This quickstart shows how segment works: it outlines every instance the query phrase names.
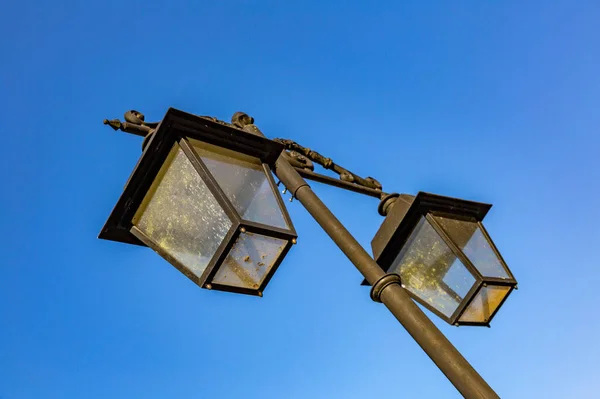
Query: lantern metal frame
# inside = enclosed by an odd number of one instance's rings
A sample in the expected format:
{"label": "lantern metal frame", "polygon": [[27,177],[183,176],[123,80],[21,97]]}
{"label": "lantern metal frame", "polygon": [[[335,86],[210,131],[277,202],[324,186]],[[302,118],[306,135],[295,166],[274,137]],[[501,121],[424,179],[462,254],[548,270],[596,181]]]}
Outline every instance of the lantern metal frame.
{"label": "lantern metal frame", "polygon": [[[474,277],[475,281],[469,291],[461,300],[459,305],[449,318],[430,304],[408,290],[407,291],[413,299],[450,324],[455,325],[488,326],[505,301],[516,287],[517,282],[502,256],[483,225],[482,221],[493,205],[420,192],[415,197],[403,195],[395,201],[403,201],[405,204],[394,204],[404,209],[392,209],[374,238],[372,244],[375,260],[388,273],[396,257],[408,240],[421,217],[425,217],[427,221],[454,254]],[[509,278],[499,278],[484,276],[464,253],[436,220],[434,216],[448,217],[457,220],[476,222],[483,235],[506,272]],[[462,315],[477,296],[487,285],[494,286],[506,286],[510,287],[504,297],[485,322],[459,321]],[[364,280],[363,285],[369,285]]]}
{"label": "lantern metal frame", "polygon": [[[207,118],[190,114],[170,108],[148,142],[117,203],[100,233],[98,238],[149,247],[202,288],[212,289],[260,296],[289,250],[296,240],[297,234],[272,176],[271,169],[284,148],[282,144],[238,129]],[[201,276],[197,276],[157,245],[133,224],[134,216],[140,206],[172,149],[175,145],[179,146],[196,171],[227,216],[232,224]],[[276,200],[279,209],[288,228],[286,229],[243,219],[226,195],[207,167],[190,144],[188,138],[230,150],[260,159],[263,171]],[[287,240],[285,245],[258,288],[246,288],[212,283],[213,278],[226,258],[239,236],[244,233],[252,233]]]}

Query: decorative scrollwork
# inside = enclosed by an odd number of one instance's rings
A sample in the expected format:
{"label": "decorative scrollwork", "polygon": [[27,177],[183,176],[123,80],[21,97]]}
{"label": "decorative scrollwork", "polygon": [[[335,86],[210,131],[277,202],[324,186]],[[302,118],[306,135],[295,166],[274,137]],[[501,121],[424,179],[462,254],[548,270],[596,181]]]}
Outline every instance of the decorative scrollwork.
{"label": "decorative scrollwork", "polygon": [[157,127],[159,123],[158,122],[148,123],[145,122],[145,118],[143,114],[135,110],[130,110],[125,113],[124,118],[127,122],[137,125],[148,126],[146,127],[155,128]]}
{"label": "decorative scrollwork", "polygon": [[[314,162],[338,174],[341,180],[361,186],[377,190],[381,190],[382,186],[378,181],[371,177],[363,178],[334,163],[330,158],[327,158],[316,152],[302,146],[292,140],[284,139],[275,139],[273,140],[283,144],[286,149],[284,155],[291,165],[297,168],[306,169],[314,171]],[[249,133],[262,135],[259,129],[254,123],[254,118],[242,112],[236,112],[232,118],[232,124],[237,127]]]}
{"label": "decorative scrollwork", "polygon": [[142,144],[142,150],[144,149],[158,126],[160,122],[145,122],[145,118],[143,114],[135,110],[129,110],[124,115],[125,122],[122,122],[118,119],[109,120],[105,119],[104,124],[108,125],[116,131],[121,130],[121,131],[145,137]]}
{"label": "decorative scrollwork", "polygon": [[[367,188],[382,191],[382,185],[375,179],[371,177],[363,178],[355,174],[335,163],[330,159],[291,140],[285,139],[273,139],[285,146],[284,157],[296,168],[314,171],[314,162],[321,166],[338,174],[340,180]],[[105,119],[104,124],[108,125],[115,130],[119,130],[144,137],[142,147],[144,149],[160,122],[145,122],[145,118],[143,114],[135,110],[130,110],[124,114],[124,123],[117,119],[109,120]],[[232,116],[231,123],[225,122],[213,117],[207,116],[200,116],[200,117],[220,124],[238,129],[255,135],[264,136],[260,130],[254,123],[254,118],[243,112],[237,112]]]}
{"label": "decorative scrollwork", "polygon": [[118,119],[109,120],[105,119],[103,124],[108,125],[116,131],[120,130],[129,133],[141,136],[148,138],[155,130],[159,123],[157,122],[145,122],[145,118],[143,114],[135,110],[131,110],[126,112],[124,116],[125,122],[122,122]]}
{"label": "decorative scrollwork", "polygon": [[[254,118],[243,112],[236,112],[232,117],[231,122],[234,127],[256,135],[264,136],[258,127],[254,123]],[[310,159],[295,151],[285,151],[284,155],[290,164],[295,167],[305,169],[314,170],[314,166]]]}
{"label": "decorative scrollwork", "polygon": [[275,139],[273,140],[283,144],[290,153],[296,153],[320,165],[326,169],[331,170],[339,175],[340,179],[341,180],[365,187],[377,190],[382,190],[382,185],[377,180],[371,177],[363,178],[355,174],[335,163],[329,158],[327,158],[317,152],[310,149],[306,148],[291,140],[285,139]]}
{"label": "decorative scrollwork", "polygon": [[314,171],[314,165],[312,161],[303,155],[295,151],[286,151],[282,153],[286,159],[293,167],[307,170]]}

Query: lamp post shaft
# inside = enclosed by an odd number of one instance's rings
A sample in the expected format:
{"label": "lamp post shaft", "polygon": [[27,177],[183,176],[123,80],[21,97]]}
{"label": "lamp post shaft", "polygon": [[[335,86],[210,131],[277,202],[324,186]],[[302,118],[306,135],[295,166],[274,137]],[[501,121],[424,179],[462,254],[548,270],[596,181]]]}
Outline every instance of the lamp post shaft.
{"label": "lamp post shaft", "polygon": [[[385,305],[463,396],[469,399],[491,399],[499,397],[486,382],[443,334],[414,302],[399,284],[387,284],[381,291],[379,297]],[[282,155],[276,163],[275,174],[296,199],[300,202],[363,275],[370,284],[374,284],[386,274],[381,268],[348,231],[311,189],[307,183]]]}

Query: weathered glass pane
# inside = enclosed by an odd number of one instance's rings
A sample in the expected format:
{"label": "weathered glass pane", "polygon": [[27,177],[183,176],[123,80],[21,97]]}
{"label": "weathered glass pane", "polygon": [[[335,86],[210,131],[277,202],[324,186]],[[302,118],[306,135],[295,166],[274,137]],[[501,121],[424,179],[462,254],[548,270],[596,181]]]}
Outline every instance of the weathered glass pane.
{"label": "weathered glass pane", "polygon": [[460,220],[437,216],[434,217],[448,235],[463,252],[484,277],[506,278],[505,279],[511,278],[483,233],[477,222]]}
{"label": "weathered glass pane", "polygon": [[224,262],[215,275],[212,282],[218,284],[253,289],[258,289],[266,276],[276,262],[288,241],[284,240],[251,233],[241,233]]}
{"label": "weathered glass pane", "polygon": [[170,153],[133,219],[133,224],[140,230],[157,246],[173,257],[197,276],[202,274],[232,225],[229,219],[177,143]]}
{"label": "weathered glass pane", "polygon": [[461,316],[459,320],[461,322],[479,322],[483,323],[488,322],[498,306],[509,292],[511,287],[505,286],[493,286],[489,285],[486,287],[482,287],[476,296]]}
{"label": "weathered glass pane", "polygon": [[451,317],[475,282],[475,278],[454,254],[425,218],[422,217],[393,263],[390,272],[399,274],[405,288],[447,317]]}
{"label": "weathered glass pane", "polygon": [[191,144],[243,219],[268,225],[287,229],[288,227],[275,196],[280,194],[273,191],[259,159],[205,143],[190,139]]}

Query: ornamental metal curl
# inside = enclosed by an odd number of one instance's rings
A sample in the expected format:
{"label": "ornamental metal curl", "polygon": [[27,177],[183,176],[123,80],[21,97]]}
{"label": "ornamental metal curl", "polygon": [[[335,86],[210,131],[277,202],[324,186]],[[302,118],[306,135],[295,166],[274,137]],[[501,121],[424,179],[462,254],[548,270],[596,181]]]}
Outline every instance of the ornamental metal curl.
{"label": "ornamental metal curl", "polygon": [[[242,112],[236,112],[232,117],[232,125],[240,129],[253,134],[264,136],[258,127],[254,123],[254,118]],[[314,165],[310,159],[299,153],[293,150],[289,151],[285,150],[284,156],[292,166],[302,169],[314,170]]]}
{"label": "ornamental metal curl", "polygon": [[[286,149],[285,156],[294,167],[314,171],[314,166],[313,162],[317,163],[326,169],[331,170],[339,175],[340,180],[376,190],[382,190],[382,185],[375,179],[371,177],[363,178],[355,174],[335,163],[329,158],[327,158],[316,152],[302,146],[292,140],[275,138],[274,141],[284,144]],[[242,112],[236,112],[232,118],[232,124],[237,127],[249,133],[262,135],[261,131],[254,123],[254,118]]]}
{"label": "ornamental metal curl", "polygon": [[135,110],[129,110],[124,115],[125,122],[122,122],[118,119],[109,120],[105,118],[104,124],[108,125],[116,131],[118,130],[142,136],[146,136],[155,130],[159,123],[157,122],[145,122],[145,118],[143,114]]}
{"label": "ornamental metal curl", "polygon": [[[382,185],[375,179],[371,177],[362,178],[337,164],[330,159],[291,140],[278,138],[273,140],[284,145],[286,150],[283,155],[292,166],[299,170],[314,171],[314,162],[339,175],[339,180],[344,181],[344,188],[358,192],[355,188],[362,187],[372,190],[368,195],[381,196],[386,195],[382,191]],[[158,126],[160,122],[146,122],[143,114],[135,110],[131,110],[125,113],[123,123],[118,119],[109,120],[105,118],[104,123],[114,129],[144,137],[142,149],[144,149]],[[254,122],[254,118],[243,112],[236,112],[229,123],[210,116],[198,116],[223,125],[241,130],[251,134],[264,136]],[[321,177],[321,181],[329,179],[329,185],[335,180],[327,176],[312,174],[313,179]]]}
{"label": "ornamental metal curl", "polygon": [[329,158],[327,158],[316,152],[308,148],[306,148],[291,140],[275,138],[274,141],[284,144],[286,150],[296,153],[305,157],[309,160],[322,166],[326,169],[331,170],[339,175],[340,180],[355,184],[361,186],[377,190],[382,190],[382,185],[375,179],[371,177],[363,178],[355,174],[335,163]]}
{"label": "ornamental metal curl", "polygon": [[142,145],[142,149],[144,149],[152,135],[158,126],[160,122],[145,122],[145,118],[143,114],[135,110],[129,110],[124,115],[125,122],[122,122],[118,119],[113,119],[111,120],[105,119],[103,124],[108,125],[116,131],[120,131],[144,137]]}
{"label": "ornamental metal curl", "polygon": [[[142,150],[144,149],[158,126],[161,122],[145,122],[145,116],[137,110],[129,110],[124,115],[125,122],[122,122],[118,119],[104,120],[104,124],[108,125],[116,131],[120,131],[144,137],[144,140],[142,144]],[[240,126],[222,121],[214,117],[208,116],[198,116],[201,118],[230,127],[241,129]],[[253,123],[253,119],[244,113],[250,119],[249,123]],[[242,129],[251,133],[254,131],[251,130]]]}

